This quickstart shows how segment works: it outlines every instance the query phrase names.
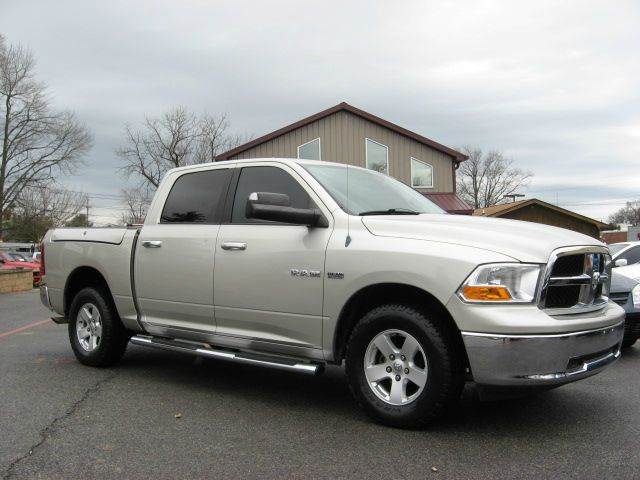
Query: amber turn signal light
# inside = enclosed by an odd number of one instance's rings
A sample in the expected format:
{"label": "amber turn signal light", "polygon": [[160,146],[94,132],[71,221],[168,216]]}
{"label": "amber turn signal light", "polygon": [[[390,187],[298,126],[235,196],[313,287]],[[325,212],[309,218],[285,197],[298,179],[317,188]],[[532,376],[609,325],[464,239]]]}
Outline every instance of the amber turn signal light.
{"label": "amber turn signal light", "polygon": [[464,286],[463,293],[464,298],[470,301],[507,301],[512,299],[509,289],[503,286],[471,285]]}

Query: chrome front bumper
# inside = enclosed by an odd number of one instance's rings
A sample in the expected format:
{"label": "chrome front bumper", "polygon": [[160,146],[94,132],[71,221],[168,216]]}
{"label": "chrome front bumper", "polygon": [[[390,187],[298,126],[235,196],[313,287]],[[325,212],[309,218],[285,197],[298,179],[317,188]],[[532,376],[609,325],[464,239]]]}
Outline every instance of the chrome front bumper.
{"label": "chrome front bumper", "polygon": [[479,385],[509,387],[557,386],[596,374],[620,356],[620,347],[624,333],[624,321],[611,326],[592,330],[557,334],[538,334],[532,335],[510,334],[506,335],[469,332],[461,332],[467,352],[474,381]]}

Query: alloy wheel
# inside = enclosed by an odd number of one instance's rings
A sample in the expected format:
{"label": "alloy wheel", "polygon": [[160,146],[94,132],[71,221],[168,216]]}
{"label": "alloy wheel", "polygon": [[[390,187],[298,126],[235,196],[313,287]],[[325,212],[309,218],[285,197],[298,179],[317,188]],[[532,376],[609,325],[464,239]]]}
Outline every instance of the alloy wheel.
{"label": "alloy wheel", "polygon": [[406,405],[417,399],[425,387],[428,379],[428,370],[427,359],[423,349],[415,337],[404,331],[396,329],[382,331],[372,339],[366,350],[364,360],[364,372],[368,385],[378,398],[391,405]]}
{"label": "alloy wheel", "polygon": [[90,352],[94,351],[100,344],[102,336],[102,324],[100,314],[97,307],[91,303],[85,303],[79,310],[76,323],[76,332],[78,340],[81,346],[85,351]]}

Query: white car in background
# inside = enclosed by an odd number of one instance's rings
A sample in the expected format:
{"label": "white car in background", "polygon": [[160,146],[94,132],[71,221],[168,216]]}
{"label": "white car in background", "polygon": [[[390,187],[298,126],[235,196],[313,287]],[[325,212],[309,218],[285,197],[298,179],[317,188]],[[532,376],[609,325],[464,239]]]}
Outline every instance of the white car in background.
{"label": "white car in background", "polygon": [[625,332],[622,345],[623,348],[628,348],[634,345],[640,338],[640,263],[632,265],[615,268],[612,272],[612,280],[610,290],[610,299],[622,306],[625,311]]}
{"label": "white car in background", "polygon": [[621,267],[634,265],[640,263],[640,241],[634,241],[632,242],[622,242],[609,245],[609,247],[615,267]]}

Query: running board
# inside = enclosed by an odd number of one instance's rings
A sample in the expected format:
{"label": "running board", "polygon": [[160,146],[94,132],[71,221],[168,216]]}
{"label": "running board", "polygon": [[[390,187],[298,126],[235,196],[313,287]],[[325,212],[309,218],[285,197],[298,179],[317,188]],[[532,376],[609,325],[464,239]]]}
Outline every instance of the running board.
{"label": "running board", "polygon": [[295,360],[270,356],[220,350],[203,346],[203,344],[194,344],[175,340],[139,335],[131,337],[130,342],[136,345],[145,346],[179,352],[192,354],[200,356],[253,365],[268,367],[282,370],[291,371],[314,375],[322,374],[323,368],[323,364],[302,363]]}

